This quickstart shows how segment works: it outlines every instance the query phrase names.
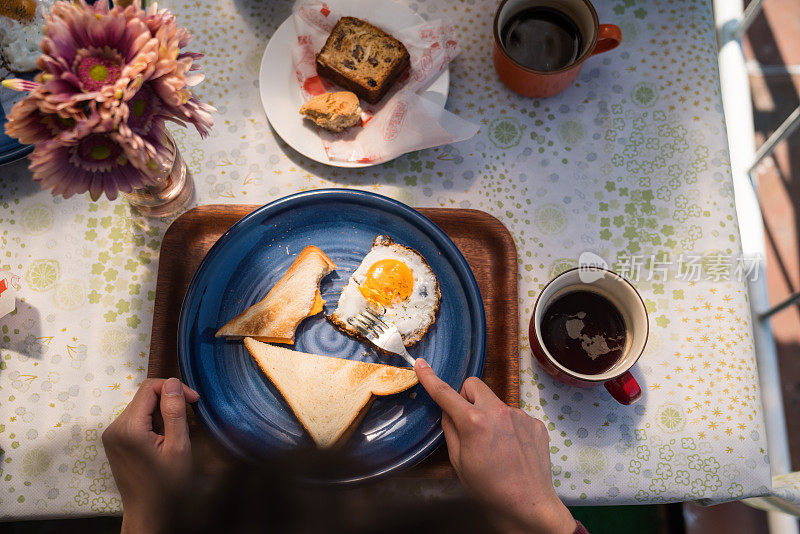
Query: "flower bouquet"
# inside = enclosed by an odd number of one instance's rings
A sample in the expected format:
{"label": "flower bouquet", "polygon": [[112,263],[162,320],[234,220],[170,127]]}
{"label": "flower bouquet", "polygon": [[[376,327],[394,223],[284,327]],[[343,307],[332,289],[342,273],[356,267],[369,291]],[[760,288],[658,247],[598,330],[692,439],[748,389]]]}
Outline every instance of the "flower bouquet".
{"label": "flower bouquet", "polygon": [[204,79],[197,61],[203,54],[182,51],[191,40],[191,33],[177,25],[172,13],[153,5],[145,11],[138,0],[125,7],[110,7],[107,0],[99,0],[92,6],[84,0],[64,1],[55,2],[46,18],[38,66],[41,71],[32,81],[17,79],[2,81],[7,88],[28,92],[27,96],[13,107],[6,124],[6,133],[24,144],[34,144],[30,166],[34,178],[42,187],[66,198],[87,191],[94,201],[104,194],[113,201],[120,192],[127,194],[132,204],[151,212],[166,201],[175,209],[177,195],[185,202],[191,194],[191,179],[165,126],[167,119],[182,125],[191,124],[205,137],[213,123],[213,107],[198,100],[189,89]]}

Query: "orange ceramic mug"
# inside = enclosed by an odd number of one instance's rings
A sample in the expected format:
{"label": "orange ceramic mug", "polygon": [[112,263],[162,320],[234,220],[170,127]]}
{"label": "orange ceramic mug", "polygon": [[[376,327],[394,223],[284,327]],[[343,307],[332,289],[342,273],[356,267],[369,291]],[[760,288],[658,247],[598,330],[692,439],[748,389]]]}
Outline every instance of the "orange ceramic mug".
{"label": "orange ceramic mug", "polygon": [[[592,55],[608,51],[617,47],[621,41],[621,32],[618,26],[611,24],[599,24],[597,13],[589,0],[503,0],[496,13],[493,26],[494,40],[493,56],[495,68],[502,82],[508,87],[521,95],[536,98],[552,96],[559,93],[571,85],[577,77],[585,60]],[[501,33],[508,20],[521,11],[532,7],[543,7],[555,9],[565,14],[577,26],[581,36],[582,45],[575,60],[560,69],[549,71],[536,70],[525,66],[511,57],[506,50],[501,39]]]}

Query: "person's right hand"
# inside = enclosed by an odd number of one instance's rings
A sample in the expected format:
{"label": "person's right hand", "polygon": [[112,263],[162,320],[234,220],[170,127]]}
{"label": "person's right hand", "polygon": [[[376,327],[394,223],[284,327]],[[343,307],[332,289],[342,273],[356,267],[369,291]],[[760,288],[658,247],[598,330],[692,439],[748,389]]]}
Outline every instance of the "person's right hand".
{"label": "person's right hand", "polygon": [[431,397],[443,410],[442,425],[451,462],[467,491],[476,498],[505,515],[507,519],[502,525],[506,532],[522,532],[556,534],[560,533],[571,534],[576,530],[576,523],[569,511],[556,494],[552,483],[548,433],[544,424],[517,408],[510,407],[498,398],[484,382],[472,376],[466,380],[460,394],[436,376],[430,366],[422,359],[416,359],[415,369],[420,382]]}

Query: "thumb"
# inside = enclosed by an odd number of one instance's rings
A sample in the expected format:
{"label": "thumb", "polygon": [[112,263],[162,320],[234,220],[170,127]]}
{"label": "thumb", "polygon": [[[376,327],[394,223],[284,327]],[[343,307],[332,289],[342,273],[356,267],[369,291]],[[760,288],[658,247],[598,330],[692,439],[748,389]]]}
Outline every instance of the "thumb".
{"label": "thumb", "polygon": [[160,400],[160,409],[164,425],[165,445],[172,448],[182,449],[189,446],[189,436],[187,419],[186,414],[186,401],[182,383],[176,378],[171,378],[163,384]]}

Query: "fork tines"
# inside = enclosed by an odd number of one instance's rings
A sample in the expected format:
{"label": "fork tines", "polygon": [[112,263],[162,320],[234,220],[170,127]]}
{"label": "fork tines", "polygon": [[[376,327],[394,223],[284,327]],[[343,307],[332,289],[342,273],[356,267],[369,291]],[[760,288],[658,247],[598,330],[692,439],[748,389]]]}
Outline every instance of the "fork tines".
{"label": "fork tines", "polygon": [[369,309],[365,309],[361,314],[372,320],[377,324],[384,328],[382,329],[386,329],[390,326],[383,320],[383,318],[380,314],[376,313]]}
{"label": "fork tines", "polygon": [[372,312],[364,311],[349,319],[348,322],[364,335],[378,333],[383,333],[388,327],[388,325]]}
{"label": "fork tines", "polygon": [[352,326],[364,336],[368,337],[373,334],[370,330],[372,327],[365,319],[360,316],[354,316],[347,321]]}

